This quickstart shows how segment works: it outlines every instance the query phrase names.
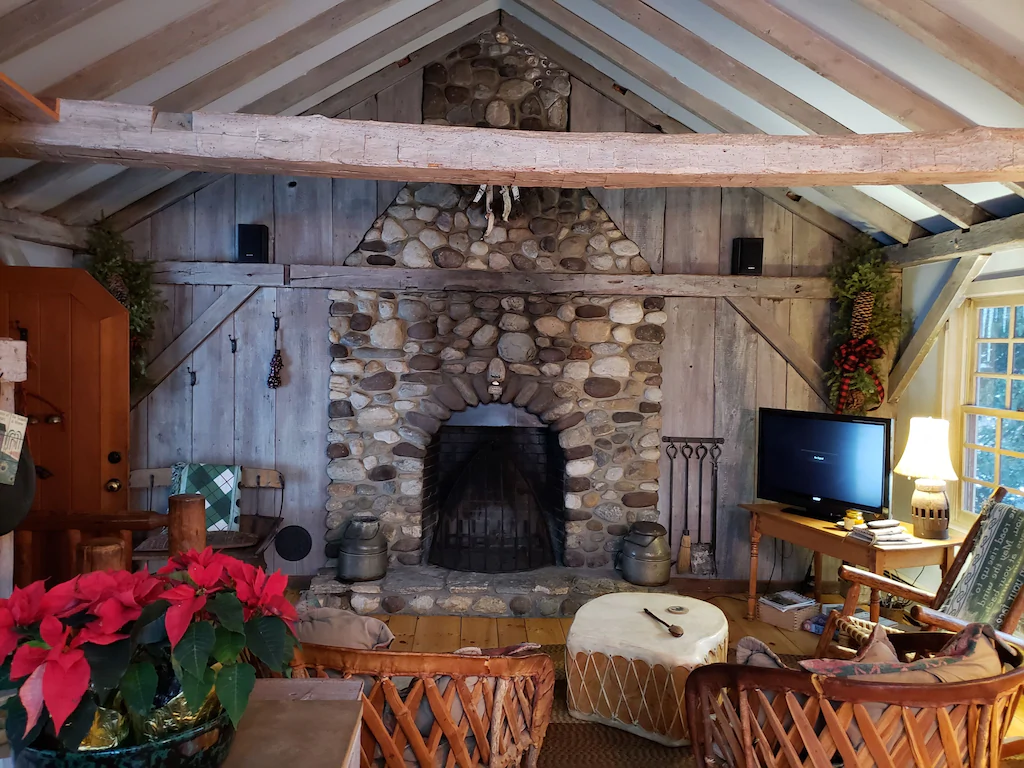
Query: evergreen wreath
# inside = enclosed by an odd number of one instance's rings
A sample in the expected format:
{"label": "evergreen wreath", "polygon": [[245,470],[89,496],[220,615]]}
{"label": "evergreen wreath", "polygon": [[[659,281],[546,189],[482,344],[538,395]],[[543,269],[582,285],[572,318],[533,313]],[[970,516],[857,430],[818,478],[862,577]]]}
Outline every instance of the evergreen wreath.
{"label": "evergreen wreath", "polygon": [[109,291],[129,311],[131,385],[133,389],[146,383],[147,345],[153,336],[156,313],[167,305],[160,297],[152,282],[152,265],[148,262],[134,260],[131,246],[120,233],[114,231],[104,224],[100,224],[90,229],[87,242],[87,252],[91,257],[88,272]]}
{"label": "evergreen wreath", "polygon": [[843,244],[837,260],[829,272],[836,305],[833,315],[833,364],[826,376],[833,408],[837,413],[862,414],[881,405],[885,395],[876,361],[884,357],[886,348],[900,340],[907,326],[899,307],[891,300],[896,280],[879,243],[865,234]]}

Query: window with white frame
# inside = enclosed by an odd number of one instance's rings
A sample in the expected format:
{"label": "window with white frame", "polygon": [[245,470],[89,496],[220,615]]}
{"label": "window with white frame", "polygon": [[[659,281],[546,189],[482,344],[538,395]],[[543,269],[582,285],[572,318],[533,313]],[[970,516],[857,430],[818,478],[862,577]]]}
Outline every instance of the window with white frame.
{"label": "window with white frame", "polygon": [[1014,495],[1013,503],[1024,501],[1024,294],[1006,297],[967,302],[964,329],[966,333],[965,358],[969,363],[961,401],[963,449],[961,469],[961,510],[976,514],[995,487],[1001,485]]}

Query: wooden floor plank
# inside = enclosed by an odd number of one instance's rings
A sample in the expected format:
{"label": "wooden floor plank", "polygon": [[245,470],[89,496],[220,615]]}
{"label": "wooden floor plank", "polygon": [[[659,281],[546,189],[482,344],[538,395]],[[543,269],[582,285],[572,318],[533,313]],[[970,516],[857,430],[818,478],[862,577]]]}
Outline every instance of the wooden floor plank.
{"label": "wooden floor plank", "polygon": [[459,648],[461,636],[461,616],[433,616],[429,617],[421,617],[417,623],[412,651],[423,653],[440,653],[451,652]]}
{"label": "wooden floor plank", "polygon": [[463,617],[461,625],[461,647],[476,647],[484,649],[499,647],[498,634],[496,619],[487,617]]}
{"label": "wooden floor plank", "polygon": [[544,645],[557,645],[565,643],[565,635],[559,620],[554,618],[526,618],[525,623],[528,642]]}
{"label": "wooden floor plank", "polygon": [[527,641],[527,635],[525,621],[521,618],[498,618],[496,621],[499,647],[517,644]]}
{"label": "wooden floor plank", "polygon": [[562,627],[564,635],[568,637],[569,630],[571,626],[573,621],[573,617],[563,617],[558,619]]}
{"label": "wooden floor plank", "polygon": [[784,654],[802,654],[801,649],[788,638],[779,628],[757,621],[749,621],[745,618],[746,610],[745,600],[741,600],[731,596],[717,596],[712,598],[710,602],[720,608],[727,617],[729,624],[729,635],[730,647],[734,647],[741,638],[747,636],[754,636],[762,640],[777,653]]}
{"label": "wooden floor plank", "polygon": [[417,617],[408,615],[392,615],[389,622],[389,627],[396,637],[389,650],[400,651],[412,651],[417,624]]}
{"label": "wooden floor plank", "polygon": [[393,617],[389,614],[373,614],[372,616],[386,624],[389,624],[390,620]]}

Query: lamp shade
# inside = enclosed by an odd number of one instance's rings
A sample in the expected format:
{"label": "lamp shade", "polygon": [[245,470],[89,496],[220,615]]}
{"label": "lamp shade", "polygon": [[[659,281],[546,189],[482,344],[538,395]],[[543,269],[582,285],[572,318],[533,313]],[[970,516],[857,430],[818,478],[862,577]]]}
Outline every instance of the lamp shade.
{"label": "lamp shade", "polygon": [[894,472],[909,477],[953,481],[958,479],[951,463],[949,451],[949,424],[948,420],[923,417],[915,417],[910,420],[910,429],[907,444]]}

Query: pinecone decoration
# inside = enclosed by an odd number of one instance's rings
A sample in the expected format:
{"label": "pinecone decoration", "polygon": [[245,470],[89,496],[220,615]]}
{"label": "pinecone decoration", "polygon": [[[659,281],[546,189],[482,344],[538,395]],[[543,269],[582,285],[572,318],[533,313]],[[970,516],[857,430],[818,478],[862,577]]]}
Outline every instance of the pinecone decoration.
{"label": "pinecone decoration", "polygon": [[848,402],[843,413],[857,415],[865,413],[866,396],[863,391],[856,390],[851,392]]}
{"label": "pinecone decoration", "polygon": [[270,373],[267,380],[267,386],[273,390],[281,386],[281,378],[280,374],[283,368],[283,360],[280,351],[276,349],[270,363]]}
{"label": "pinecone decoration", "polygon": [[852,312],[851,327],[851,337],[855,339],[861,339],[868,335],[872,319],[875,297],[873,293],[869,291],[862,291],[855,296]]}
{"label": "pinecone decoration", "polygon": [[124,281],[123,277],[119,274],[111,274],[107,281],[107,286],[108,290],[118,302],[125,306],[128,304],[129,294],[127,286]]}

